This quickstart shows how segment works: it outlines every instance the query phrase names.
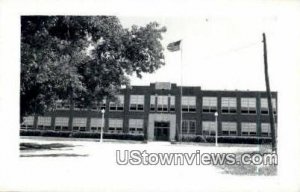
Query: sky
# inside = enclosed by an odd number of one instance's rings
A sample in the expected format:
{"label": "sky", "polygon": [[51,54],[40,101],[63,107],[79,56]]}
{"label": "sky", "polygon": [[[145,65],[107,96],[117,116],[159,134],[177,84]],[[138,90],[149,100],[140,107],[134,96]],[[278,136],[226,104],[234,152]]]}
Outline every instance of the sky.
{"label": "sky", "polygon": [[[131,80],[132,85],[147,85],[151,82],[155,82],[159,81],[166,82],[174,82],[180,85],[181,83],[185,86],[200,86],[204,89],[224,89],[233,90],[237,89],[244,90],[265,90],[263,52],[262,33],[265,32],[267,37],[268,49],[269,69],[271,84],[271,88],[277,88],[275,79],[279,64],[276,58],[281,56],[276,54],[276,45],[280,40],[278,33],[279,22],[277,16],[273,15],[261,17],[235,17],[231,16],[227,17],[221,16],[206,16],[176,17],[119,17],[124,27],[130,28],[133,24],[143,26],[152,21],[156,21],[162,26],[167,26],[167,32],[163,34],[162,44],[165,48],[164,52],[166,64],[153,74],[145,74],[142,79],[132,77]],[[169,52],[166,48],[168,43],[176,41],[182,39],[182,50],[177,52]]]}

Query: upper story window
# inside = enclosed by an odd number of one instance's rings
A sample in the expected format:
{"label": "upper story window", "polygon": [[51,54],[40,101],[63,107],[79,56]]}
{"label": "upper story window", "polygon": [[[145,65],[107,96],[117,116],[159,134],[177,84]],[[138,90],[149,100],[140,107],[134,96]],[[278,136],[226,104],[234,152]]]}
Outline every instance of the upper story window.
{"label": "upper story window", "polygon": [[212,121],[203,121],[202,124],[202,134],[205,135],[214,136],[216,132],[216,122]]}
{"label": "upper story window", "polygon": [[150,100],[150,111],[155,111],[156,105],[156,97],[157,96],[151,95]]}
{"label": "upper story window", "polygon": [[[261,98],[261,107],[260,111],[261,109],[261,114],[265,115],[269,114],[268,103],[268,102],[267,98]],[[272,98],[272,103],[273,113],[276,114],[277,114],[276,105],[276,99],[274,98]]]}
{"label": "upper story window", "polygon": [[244,114],[256,114],[256,98],[241,98],[241,113]]}
{"label": "upper story window", "polygon": [[175,110],[175,96],[167,95],[151,95],[150,100],[150,111],[155,112],[153,111],[162,112],[169,112],[167,111],[174,112]]}
{"label": "upper story window", "polygon": [[182,123],[182,134],[195,134],[196,132],[196,121],[194,120],[183,120]]}
{"label": "upper story window", "polygon": [[213,113],[217,111],[217,97],[203,97],[202,110],[205,113]]}
{"label": "upper story window", "polygon": [[101,111],[103,108],[105,111],[106,107],[106,99],[103,99],[102,102],[92,102],[91,109],[93,111]]}
{"label": "upper story window", "polygon": [[236,113],[237,111],[237,102],[236,98],[232,97],[222,97],[221,102],[221,109],[222,113],[226,114],[227,113]]}
{"label": "upper story window", "polygon": [[143,111],[144,109],[144,95],[130,95],[130,110],[133,111]]}
{"label": "upper story window", "polygon": [[112,111],[123,111],[124,109],[124,95],[116,95],[115,98],[116,96],[117,100],[113,102],[111,101],[109,105],[109,110]]}
{"label": "upper story window", "polygon": [[167,112],[168,110],[168,96],[157,96],[157,111],[163,112]]}
{"label": "upper story window", "polygon": [[170,111],[173,112],[175,111],[175,96],[170,96]]}
{"label": "upper story window", "polygon": [[109,124],[108,133],[122,133],[123,131],[123,120],[121,119],[116,119],[110,118],[109,120]]}
{"label": "upper story window", "polygon": [[237,135],[237,123],[235,122],[222,122],[222,135]]}
{"label": "upper story window", "polygon": [[181,100],[182,110],[184,112],[195,112],[196,110],[196,97],[194,96],[182,96]]}
{"label": "upper story window", "polygon": [[248,136],[248,135],[252,136],[256,136],[257,132],[257,127],[256,123],[241,123],[241,131],[243,136]]}

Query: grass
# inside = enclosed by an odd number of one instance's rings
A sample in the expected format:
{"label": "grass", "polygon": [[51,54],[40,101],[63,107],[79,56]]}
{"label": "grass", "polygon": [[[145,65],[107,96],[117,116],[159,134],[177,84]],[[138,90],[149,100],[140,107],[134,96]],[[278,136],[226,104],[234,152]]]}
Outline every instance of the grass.
{"label": "grass", "polygon": [[[260,176],[276,176],[277,174],[277,165],[257,165],[253,164],[245,165],[241,163],[242,164],[226,165],[228,164],[221,165],[217,165],[215,166],[223,170],[223,174],[241,175]],[[270,150],[266,148],[261,148],[260,151],[250,151],[246,153],[252,154],[256,154],[258,153],[262,155],[265,153],[270,153]],[[240,161],[241,157],[244,153],[245,152],[237,152],[236,155],[236,159]]]}

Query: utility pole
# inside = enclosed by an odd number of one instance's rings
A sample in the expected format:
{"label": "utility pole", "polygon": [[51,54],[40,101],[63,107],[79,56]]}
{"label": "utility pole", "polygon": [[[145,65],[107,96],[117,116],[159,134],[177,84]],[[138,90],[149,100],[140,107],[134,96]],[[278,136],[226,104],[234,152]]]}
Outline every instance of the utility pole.
{"label": "utility pole", "polygon": [[272,151],[275,152],[276,152],[277,149],[276,144],[275,127],[273,112],[272,99],[270,88],[269,78],[268,71],[267,53],[267,46],[265,33],[263,33],[263,39],[264,57],[264,67],[265,79],[267,95],[268,102],[268,106],[270,122],[271,131],[272,143]]}

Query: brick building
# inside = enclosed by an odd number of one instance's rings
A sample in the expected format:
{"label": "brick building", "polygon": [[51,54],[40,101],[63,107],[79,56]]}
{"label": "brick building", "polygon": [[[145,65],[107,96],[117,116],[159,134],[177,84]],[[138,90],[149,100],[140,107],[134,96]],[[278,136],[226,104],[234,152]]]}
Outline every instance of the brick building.
{"label": "brick building", "polygon": [[[27,116],[20,128],[24,130],[35,130],[61,132],[100,132],[103,119],[100,110],[104,108],[104,134],[127,135],[138,135],[142,136],[147,140],[178,140],[182,134],[183,137],[194,137],[198,136],[209,137],[213,137],[217,128],[219,137],[234,137],[243,138],[247,137],[266,138],[270,137],[270,129],[269,116],[266,92],[258,91],[241,91],[237,90],[231,91],[201,90],[201,86],[180,87],[175,84],[159,82],[161,83],[151,83],[150,86],[134,86],[121,90],[119,95],[117,95],[118,101],[112,102],[105,100],[100,103],[96,103],[88,109],[82,108],[76,104],[72,106],[66,102],[57,100],[56,111],[48,112],[43,116]],[[277,123],[277,93],[272,91],[272,102],[275,120]],[[216,122],[215,112],[219,114]]]}

